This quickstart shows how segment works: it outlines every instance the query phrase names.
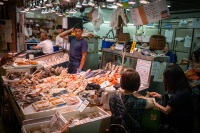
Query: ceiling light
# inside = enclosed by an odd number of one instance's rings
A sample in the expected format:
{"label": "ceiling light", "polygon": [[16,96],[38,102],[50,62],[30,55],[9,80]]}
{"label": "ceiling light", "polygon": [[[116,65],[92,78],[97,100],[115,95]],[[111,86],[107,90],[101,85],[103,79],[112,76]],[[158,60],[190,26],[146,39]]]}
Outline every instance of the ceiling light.
{"label": "ceiling light", "polygon": [[60,3],[59,0],[52,0],[52,4],[57,5],[61,4]]}
{"label": "ceiling light", "polygon": [[69,13],[75,13],[78,12],[74,9],[70,9]]}
{"label": "ceiling light", "polygon": [[171,7],[171,5],[167,5],[167,7]]}
{"label": "ceiling light", "polygon": [[91,7],[95,6],[95,4],[94,0],[90,0],[88,3],[88,5],[93,6]]}
{"label": "ceiling light", "polygon": [[42,8],[41,7],[40,1],[35,1],[35,4],[38,9]]}
{"label": "ceiling light", "polygon": [[114,2],[114,0],[106,0],[106,2]]}
{"label": "ceiling light", "polygon": [[98,5],[97,4],[93,7],[96,9],[98,9]]}
{"label": "ceiling light", "polygon": [[35,5],[32,4],[31,8],[29,9],[33,11],[37,9],[36,8]]}
{"label": "ceiling light", "polygon": [[123,7],[122,1],[120,0],[116,3],[117,6],[122,7]]}
{"label": "ceiling light", "polygon": [[60,10],[60,7],[61,6],[57,5],[55,10],[58,11]]}
{"label": "ceiling light", "polygon": [[84,6],[88,6],[88,4],[86,0],[84,0],[82,4]]}
{"label": "ceiling light", "polygon": [[105,2],[103,2],[102,5],[103,8],[107,7],[106,6]]}
{"label": "ceiling light", "polygon": [[128,3],[133,5],[137,3],[133,0],[129,0]]}
{"label": "ceiling light", "polygon": [[146,0],[140,0],[140,3],[143,4],[147,4],[150,3]]}
{"label": "ceiling light", "polygon": [[52,5],[51,1],[49,0],[47,0],[45,3],[46,7],[51,7]]}
{"label": "ceiling light", "polygon": [[76,8],[82,8],[82,6],[79,0],[76,5]]}
{"label": "ceiling light", "polygon": [[2,2],[0,2],[0,5],[4,5],[4,3]]}
{"label": "ceiling light", "polygon": [[54,7],[52,7],[51,10],[52,13],[56,12]]}
{"label": "ceiling light", "polygon": [[117,7],[116,2],[112,3],[114,4],[109,4],[108,3],[107,8],[116,9],[117,9],[118,5]]}

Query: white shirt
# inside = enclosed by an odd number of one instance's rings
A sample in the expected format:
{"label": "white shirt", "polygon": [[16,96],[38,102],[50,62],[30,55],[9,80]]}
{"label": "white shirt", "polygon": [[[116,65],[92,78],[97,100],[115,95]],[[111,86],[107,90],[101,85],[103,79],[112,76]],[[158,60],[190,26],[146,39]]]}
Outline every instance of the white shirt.
{"label": "white shirt", "polygon": [[51,40],[45,40],[41,42],[36,46],[38,46],[43,50],[41,51],[45,54],[49,54],[54,52],[53,47],[53,45]]}
{"label": "white shirt", "polygon": [[68,40],[61,38],[58,34],[56,37],[56,45],[60,44],[63,49],[69,50],[70,46],[70,42],[69,44]]}

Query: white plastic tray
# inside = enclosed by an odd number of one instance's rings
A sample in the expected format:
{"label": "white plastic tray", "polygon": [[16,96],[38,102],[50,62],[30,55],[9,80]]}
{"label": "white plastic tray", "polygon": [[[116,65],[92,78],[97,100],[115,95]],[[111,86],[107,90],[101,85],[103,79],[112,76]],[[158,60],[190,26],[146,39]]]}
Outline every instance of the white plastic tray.
{"label": "white plastic tray", "polygon": [[77,98],[79,101],[80,102],[74,105],[68,106],[67,104],[62,106],[51,108],[52,109],[42,110],[37,112],[33,106],[32,105],[26,106],[28,107],[22,108],[20,105],[20,108],[23,114],[24,120],[36,118],[43,117],[50,115],[53,115],[55,113],[55,109],[56,110],[60,113],[72,110],[75,110],[81,105],[82,101],[77,95]]}

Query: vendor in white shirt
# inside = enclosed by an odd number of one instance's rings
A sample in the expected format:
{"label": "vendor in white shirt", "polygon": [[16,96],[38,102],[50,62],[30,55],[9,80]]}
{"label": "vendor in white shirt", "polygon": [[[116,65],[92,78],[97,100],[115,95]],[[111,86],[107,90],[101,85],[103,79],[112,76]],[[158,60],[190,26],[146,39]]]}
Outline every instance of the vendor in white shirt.
{"label": "vendor in white shirt", "polygon": [[32,46],[31,50],[32,49],[42,49],[43,54],[49,54],[54,52],[53,47],[52,41],[50,40],[49,39],[48,35],[45,33],[41,33],[40,36],[40,40],[41,42],[36,46]]}
{"label": "vendor in white shirt", "polygon": [[59,48],[60,47],[65,50],[69,50],[70,44],[69,44],[68,40],[67,40],[63,38],[61,38],[59,34],[63,32],[62,27],[62,25],[57,25],[57,27],[56,27],[58,35],[56,37],[56,44]]}

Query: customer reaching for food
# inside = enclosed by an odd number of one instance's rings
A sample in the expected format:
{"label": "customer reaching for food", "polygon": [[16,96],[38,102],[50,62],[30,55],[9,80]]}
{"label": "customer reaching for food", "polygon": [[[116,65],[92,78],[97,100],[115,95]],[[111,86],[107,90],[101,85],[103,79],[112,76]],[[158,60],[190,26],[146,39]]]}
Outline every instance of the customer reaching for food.
{"label": "customer reaching for food", "polygon": [[160,133],[164,132],[163,131],[172,133],[176,132],[177,133],[192,133],[193,129],[193,100],[192,95],[191,88],[187,79],[182,69],[177,65],[171,65],[166,68],[163,74],[164,78],[164,86],[166,94],[163,96],[155,92],[150,92],[150,95],[155,98],[164,99],[165,102],[161,105],[154,101],[154,105],[162,112],[161,116]]}

